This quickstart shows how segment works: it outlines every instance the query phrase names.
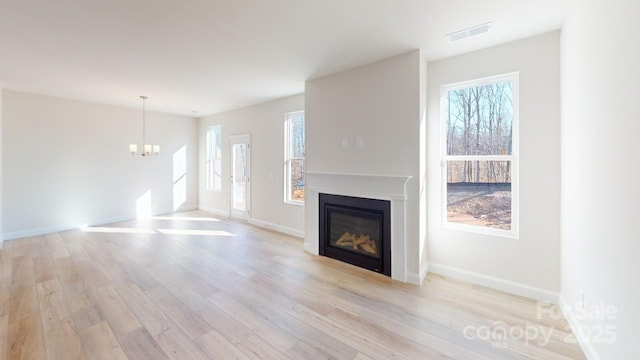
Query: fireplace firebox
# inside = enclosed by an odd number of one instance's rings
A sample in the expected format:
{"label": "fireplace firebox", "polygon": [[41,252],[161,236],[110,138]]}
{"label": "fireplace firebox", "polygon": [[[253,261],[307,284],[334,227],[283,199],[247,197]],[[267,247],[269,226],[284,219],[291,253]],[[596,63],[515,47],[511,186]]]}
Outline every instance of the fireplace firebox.
{"label": "fireplace firebox", "polygon": [[390,216],[390,201],[355,197],[319,193],[319,234],[320,240],[319,253],[322,255],[390,276],[391,276],[391,239]]}

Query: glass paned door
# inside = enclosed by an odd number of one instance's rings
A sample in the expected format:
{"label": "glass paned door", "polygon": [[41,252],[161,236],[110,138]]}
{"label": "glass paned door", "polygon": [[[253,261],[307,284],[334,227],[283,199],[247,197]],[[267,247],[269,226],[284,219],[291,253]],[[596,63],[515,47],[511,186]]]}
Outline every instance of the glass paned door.
{"label": "glass paned door", "polygon": [[249,220],[250,210],[250,139],[248,134],[230,137],[231,155],[230,169],[231,177],[230,179],[231,183],[231,208],[230,215],[235,218],[245,220]]}

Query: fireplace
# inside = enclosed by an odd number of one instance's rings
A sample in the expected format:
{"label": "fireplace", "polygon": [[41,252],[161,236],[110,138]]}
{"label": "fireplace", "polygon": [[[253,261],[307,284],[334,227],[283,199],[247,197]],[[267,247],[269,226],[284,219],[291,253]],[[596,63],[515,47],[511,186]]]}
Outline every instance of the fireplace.
{"label": "fireplace", "polygon": [[319,254],[387,275],[391,277],[391,246],[390,201],[319,193]]}

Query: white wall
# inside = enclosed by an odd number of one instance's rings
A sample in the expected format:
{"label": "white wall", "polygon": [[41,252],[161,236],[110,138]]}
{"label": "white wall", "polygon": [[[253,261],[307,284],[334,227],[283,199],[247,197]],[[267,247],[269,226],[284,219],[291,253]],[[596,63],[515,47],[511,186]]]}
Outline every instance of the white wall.
{"label": "white wall", "polygon": [[[462,277],[476,282],[529,296],[547,298],[560,289],[560,162],[560,105],[559,32],[554,32],[467,54],[429,63],[427,148],[428,160],[428,249],[430,270],[452,276]],[[516,239],[484,235],[442,228],[440,145],[441,128],[440,99],[442,85],[507,73],[519,71],[520,109],[520,237]]]}
{"label": "white wall", "polygon": [[4,239],[3,232],[3,190],[2,192],[3,186],[3,167],[2,163],[3,157],[3,112],[3,92],[1,87],[0,89],[0,249],[2,249]]}
{"label": "white wall", "polygon": [[[161,154],[157,157],[144,158],[140,156],[132,157],[128,151],[129,143],[141,143],[142,111],[3,90],[3,220],[5,237],[12,238],[53,231],[83,225],[137,217],[137,201],[146,191],[151,190],[151,212],[155,214],[174,211],[174,192],[187,190],[184,202],[177,210],[197,207],[197,121],[192,118],[147,112],[147,142],[161,145]],[[186,167],[186,181],[174,186],[173,171],[176,165]],[[186,158],[179,159],[173,155],[186,145]]]}
{"label": "white wall", "polygon": [[[421,262],[419,199],[420,139],[420,84],[421,71],[424,67],[420,51],[411,52],[350,70],[308,81],[305,86],[307,171],[324,173],[413,176],[407,185],[408,198],[407,205],[407,245],[406,249],[407,271],[417,277],[427,264]],[[357,148],[355,140],[360,136],[363,140],[363,148]],[[348,148],[342,148],[342,138],[348,139]]]}
{"label": "white wall", "polygon": [[[575,3],[563,31],[562,42],[562,243],[562,297],[570,307],[575,320],[587,333],[597,334],[607,326],[615,326],[616,341],[612,344],[602,343],[607,338],[593,338],[593,344],[584,347],[591,358],[612,359],[626,359],[637,358],[640,291],[637,280],[640,269],[640,238],[637,225],[640,218],[640,173],[637,156],[640,131],[640,119],[638,115],[638,101],[640,97],[640,44],[637,37],[640,32],[640,2],[633,0],[585,0]],[[618,319],[591,319],[575,315],[581,307],[582,292],[587,306],[603,304],[617,308]]]}
{"label": "white wall", "polygon": [[420,85],[420,114],[419,137],[419,217],[419,235],[420,247],[418,252],[420,256],[419,262],[420,266],[420,276],[423,280],[428,270],[428,255],[427,222],[428,213],[427,212],[428,205],[427,170],[427,154],[426,150],[427,146],[426,140],[427,134],[427,107],[428,67],[428,62],[423,58],[420,62],[420,73],[419,77]]}
{"label": "white wall", "polygon": [[[230,176],[229,135],[251,134],[251,222],[257,225],[270,227],[280,231],[302,237],[304,233],[304,206],[284,203],[284,114],[293,111],[304,110],[304,95],[297,95],[241,109],[201,118],[199,122],[200,179],[199,198],[201,209],[225,215],[229,214],[229,182]],[[205,153],[207,128],[213,125],[221,125],[222,139],[222,191],[206,191]]]}

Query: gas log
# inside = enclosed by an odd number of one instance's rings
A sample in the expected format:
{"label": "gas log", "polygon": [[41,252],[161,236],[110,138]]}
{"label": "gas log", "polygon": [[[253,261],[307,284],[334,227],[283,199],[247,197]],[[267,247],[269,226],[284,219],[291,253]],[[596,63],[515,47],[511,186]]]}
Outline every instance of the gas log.
{"label": "gas log", "polygon": [[353,234],[349,232],[344,232],[341,236],[336,242],[336,245],[346,248],[350,248],[355,251],[359,250],[372,255],[377,255],[377,247],[375,241],[371,239],[369,235],[360,234],[360,235]]}

